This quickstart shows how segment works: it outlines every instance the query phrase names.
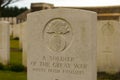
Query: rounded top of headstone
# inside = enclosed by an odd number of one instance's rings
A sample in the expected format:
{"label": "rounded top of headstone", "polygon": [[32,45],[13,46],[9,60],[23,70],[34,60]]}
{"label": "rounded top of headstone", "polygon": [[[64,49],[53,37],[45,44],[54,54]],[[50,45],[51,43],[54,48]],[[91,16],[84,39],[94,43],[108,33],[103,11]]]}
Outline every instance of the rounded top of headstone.
{"label": "rounded top of headstone", "polygon": [[77,13],[81,13],[86,14],[84,13],[89,14],[87,13],[97,15],[97,13],[93,11],[86,10],[80,9],[66,8],[56,8],[52,9],[42,10],[34,12],[28,14],[28,16],[40,14],[53,12],[51,13],[56,12],[62,13],[63,11],[64,13],[67,12],[67,13],[70,12],[71,13],[72,12]]}

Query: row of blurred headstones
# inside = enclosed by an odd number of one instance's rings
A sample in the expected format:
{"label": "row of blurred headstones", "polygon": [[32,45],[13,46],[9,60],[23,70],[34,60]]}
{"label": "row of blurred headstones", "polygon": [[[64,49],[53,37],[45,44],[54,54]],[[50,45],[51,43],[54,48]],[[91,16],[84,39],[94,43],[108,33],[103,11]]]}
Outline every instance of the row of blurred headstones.
{"label": "row of blurred headstones", "polygon": [[[110,73],[119,72],[120,70],[120,64],[119,60],[120,56],[120,25],[119,27],[120,23],[120,22],[115,20],[99,20],[97,24],[99,24],[95,27],[97,27],[97,61],[98,71],[104,71]],[[7,64],[9,63],[10,59],[10,36],[13,36],[13,38],[19,38],[19,45],[20,47],[18,48],[22,49],[23,52],[22,53],[23,56],[22,57],[23,62],[22,60],[24,66],[27,66],[27,55],[29,55],[29,53],[27,53],[27,45],[26,28],[26,22],[21,23],[17,24],[9,24],[8,22],[2,21],[0,23],[0,62],[6,65]],[[35,27],[34,25],[33,27]]]}
{"label": "row of blurred headstones", "polygon": [[[22,41],[26,38],[23,38],[25,33],[24,34],[25,30],[24,32],[25,28],[24,30],[25,26],[25,23],[27,22],[17,24],[16,21],[13,21],[16,23],[12,24],[10,24],[12,23],[7,21],[10,21],[6,18],[7,19],[0,19],[1,20],[0,23],[0,45],[1,43],[0,47],[1,45],[0,52],[0,63],[4,64],[5,65],[9,64],[10,60],[10,35],[12,39],[19,39],[19,49],[22,49],[24,54],[24,49],[26,49],[22,47],[25,45],[23,45],[25,41]],[[26,66],[27,65],[26,62],[26,57],[24,61],[23,60],[23,65]],[[15,18],[12,19],[15,20],[17,19]],[[23,56],[24,58],[24,55]]]}

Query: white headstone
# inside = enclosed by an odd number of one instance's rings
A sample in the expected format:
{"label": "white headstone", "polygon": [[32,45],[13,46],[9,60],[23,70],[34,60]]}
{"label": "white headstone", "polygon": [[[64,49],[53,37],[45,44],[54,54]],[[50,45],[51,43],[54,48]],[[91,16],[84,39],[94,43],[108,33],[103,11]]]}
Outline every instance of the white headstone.
{"label": "white headstone", "polygon": [[1,63],[5,65],[9,63],[10,57],[10,43],[9,30],[9,23],[5,21],[0,21],[0,63]]}
{"label": "white headstone", "polygon": [[13,17],[13,24],[17,24],[17,20],[16,17]]}
{"label": "white headstone", "polygon": [[113,73],[118,72],[120,71],[120,64],[119,60],[120,56],[120,25],[119,27],[120,23],[118,21],[112,20],[101,20],[103,21],[98,21],[98,28],[97,33],[98,31],[97,35],[98,33],[97,42],[97,50],[98,56],[97,54],[98,62],[98,71],[101,71],[99,72],[104,71],[109,73]]}
{"label": "white headstone", "polygon": [[22,61],[23,65],[27,67],[27,40],[28,42],[26,35],[26,22],[22,23],[22,33],[21,37],[22,49],[23,53],[22,51]]}
{"label": "white headstone", "polygon": [[23,30],[24,24],[23,23],[19,23],[19,28],[18,26],[19,30],[19,36],[18,34],[19,38],[19,48],[22,49],[22,45],[23,35]]}
{"label": "white headstone", "polygon": [[28,15],[27,23],[28,47],[27,46],[28,54],[28,80],[96,80],[96,51],[96,25],[97,21],[96,14],[95,12],[82,10],[75,9],[57,8],[59,9],[42,10],[44,11],[35,12]]}
{"label": "white headstone", "polygon": [[13,38],[19,38],[20,36],[20,29],[21,25],[20,24],[17,24],[13,25]]}
{"label": "white headstone", "polygon": [[8,35],[13,36],[13,25],[10,25],[9,29],[10,27],[10,32],[9,30],[10,34]]}

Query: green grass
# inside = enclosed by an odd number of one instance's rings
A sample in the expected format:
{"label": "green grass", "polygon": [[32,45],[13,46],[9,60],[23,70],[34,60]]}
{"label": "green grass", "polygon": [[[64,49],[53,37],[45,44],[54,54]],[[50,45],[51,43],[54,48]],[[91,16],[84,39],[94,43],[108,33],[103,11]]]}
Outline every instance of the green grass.
{"label": "green grass", "polygon": [[22,53],[20,52],[11,51],[10,58],[10,64],[22,64]]}
{"label": "green grass", "polygon": [[22,52],[19,48],[19,40],[17,40],[11,39],[10,44],[10,49],[11,47],[10,54],[10,64],[22,64]]}
{"label": "green grass", "polygon": [[[20,41],[11,39],[10,44],[10,49],[11,47],[10,54],[10,64],[22,64],[22,52],[19,48],[19,42]],[[19,72],[5,71],[1,71],[0,69],[0,80],[27,80],[27,73],[25,72]]]}
{"label": "green grass", "polygon": [[14,48],[19,49],[19,40],[17,40],[11,39],[10,42],[10,48]]}
{"label": "green grass", "polygon": [[0,71],[0,80],[27,80],[27,77],[26,72],[17,72],[5,71]]}

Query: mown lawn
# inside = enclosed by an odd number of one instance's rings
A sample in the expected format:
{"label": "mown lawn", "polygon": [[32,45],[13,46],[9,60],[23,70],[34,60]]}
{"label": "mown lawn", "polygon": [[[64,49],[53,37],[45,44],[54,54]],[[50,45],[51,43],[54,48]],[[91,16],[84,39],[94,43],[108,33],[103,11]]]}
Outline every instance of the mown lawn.
{"label": "mown lawn", "polygon": [[21,51],[17,52],[15,51],[11,51],[10,58],[10,64],[22,64],[22,52]]}
{"label": "mown lawn", "polygon": [[10,48],[15,48],[19,49],[19,40],[16,40],[11,38],[10,43]]}
{"label": "mown lawn", "polygon": [[10,49],[11,47],[10,52],[10,64],[22,64],[22,51],[23,50],[19,49],[19,40],[17,40],[11,39],[10,44]]}
{"label": "mown lawn", "polygon": [[5,71],[0,71],[0,80],[27,80],[27,78],[26,75],[27,77],[26,72],[17,72]]}

